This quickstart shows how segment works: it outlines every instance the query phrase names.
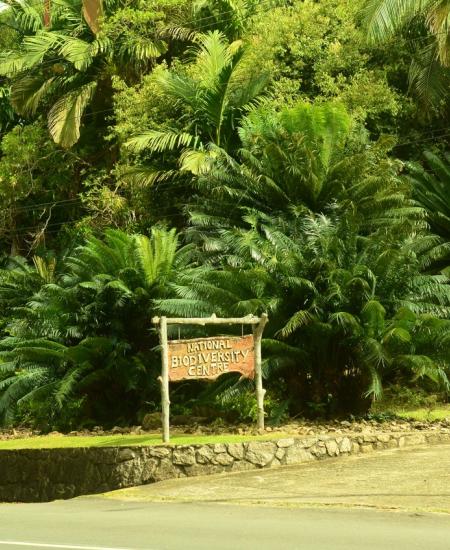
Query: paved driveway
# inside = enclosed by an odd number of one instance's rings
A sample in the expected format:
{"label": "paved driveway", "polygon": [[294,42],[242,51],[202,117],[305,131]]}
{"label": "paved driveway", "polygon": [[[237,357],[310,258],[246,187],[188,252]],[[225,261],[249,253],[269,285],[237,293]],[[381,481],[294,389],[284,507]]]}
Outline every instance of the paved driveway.
{"label": "paved driveway", "polygon": [[368,455],[359,455],[272,469],[236,473],[166,481],[151,485],[118,491],[108,494],[112,498],[143,501],[167,501],[263,504],[273,506],[314,506],[321,505],[345,507],[352,506],[413,511],[443,512],[450,513],[450,444],[424,448],[394,450]]}

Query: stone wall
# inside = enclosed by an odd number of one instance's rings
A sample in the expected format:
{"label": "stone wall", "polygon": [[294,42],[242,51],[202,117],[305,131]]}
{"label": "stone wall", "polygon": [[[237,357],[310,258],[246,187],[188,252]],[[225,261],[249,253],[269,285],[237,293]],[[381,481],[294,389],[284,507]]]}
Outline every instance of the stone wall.
{"label": "stone wall", "polygon": [[99,493],[121,488],[150,483],[170,478],[239,471],[299,463],[308,461],[415,445],[450,442],[450,432],[432,432],[357,434],[343,436],[325,435],[303,438],[284,438],[271,441],[254,441],[242,443],[179,446],[127,447],[105,447],[57,449],[0,450],[0,502],[37,502],[70,498],[78,495]]}

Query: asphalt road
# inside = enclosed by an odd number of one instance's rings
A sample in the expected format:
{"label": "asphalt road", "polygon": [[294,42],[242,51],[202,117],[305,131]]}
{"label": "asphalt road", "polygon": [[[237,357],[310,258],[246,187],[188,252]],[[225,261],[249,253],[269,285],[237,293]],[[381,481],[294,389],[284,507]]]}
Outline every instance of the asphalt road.
{"label": "asphalt road", "polygon": [[0,504],[0,550],[40,549],[93,550],[145,549],[150,550],[292,550],[450,550],[450,444],[414,449],[397,450],[266,470],[251,471],[232,474],[175,480],[114,492],[102,497],[88,497],[43,504]]}
{"label": "asphalt road", "polygon": [[0,549],[18,550],[22,548],[78,550],[108,549],[187,550],[281,550],[285,549],[322,550],[450,550],[450,517],[445,515],[410,514],[364,510],[336,510],[232,506],[217,504],[179,503],[134,503],[104,499],[82,498],[45,504],[0,505]]}

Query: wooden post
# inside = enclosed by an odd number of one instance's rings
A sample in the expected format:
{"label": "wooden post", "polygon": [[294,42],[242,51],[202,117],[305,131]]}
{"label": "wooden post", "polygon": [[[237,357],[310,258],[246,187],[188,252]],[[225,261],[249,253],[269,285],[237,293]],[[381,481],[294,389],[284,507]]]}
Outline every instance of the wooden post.
{"label": "wooden post", "polygon": [[257,422],[257,427],[259,432],[264,431],[264,396],[266,392],[262,384],[262,364],[261,343],[263,331],[268,319],[267,314],[263,313],[260,319],[259,324],[253,327],[253,331],[255,346],[255,381],[258,413]]}
{"label": "wooden post", "polygon": [[167,321],[166,317],[160,317],[160,339],[162,358],[162,368],[161,375],[158,379],[161,385],[162,426],[163,440],[164,443],[168,443],[170,439],[170,426],[169,428],[170,412],[169,385],[168,345],[167,326]]}

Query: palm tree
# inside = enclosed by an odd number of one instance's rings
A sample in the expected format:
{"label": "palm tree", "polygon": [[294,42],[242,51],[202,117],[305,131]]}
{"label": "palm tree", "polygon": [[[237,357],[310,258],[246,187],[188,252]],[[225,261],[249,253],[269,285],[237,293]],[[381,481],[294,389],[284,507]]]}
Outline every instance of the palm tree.
{"label": "palm tree", "polygon": [[411,67],[410,82],[422,100],[429,105],[438,106],[440,100],[447,98],[450,84],[450,35],[449,31],[450,5],[448,0],[368,0],[362,12],[369,39],[375,42],[381,42],[394,37],[402,28],[417,29],[416,21],[422,21],[429,36],[413,37],[412,41],[420,44]]}
{"label": "palm tree", "polygon": [[[217,146],[231,152],[240,145],[236,129],[245,111],[263,91],[267,81],[266,76],[261,74],[251,75],[242,73],[239,66],[245,51],[241,40],[229,43],[220,31],[213,31],[198,36],[193,50],[194,62],[176,70],[168,69],[155,71],[154,78],[179,113],[179,126],[154,129],[133,137],[126,144],[130,150],[138,153],[144,151],[155,156],[175,152],[179,157],[180,170],[190,172],[200,171],[204,157],[215,156],[210,150]],[[166,174],[152,168],[146,174],[147,183],[174,173],[169,170]]]}
{"label": "palm tree", "polygon": [[234,157],[218,147],[210,150],[210,159],[204,163],[196,182],[199,195],[190,201],[189,209],[193,226],[190,231],[212,236],[217,235],[216,227],[242,226],[244,219],[255,211],[286,218],[310,212],[323,213],[339,210],[349,217],[358,217],[364,232],[384,231],[383,227],[395,223],[399,232],[401,226],[424,226],[424,210],[414,204],[410,196],[409,187],[398,175],[399,165],[387,156],[391,142],[382,140],[375,144],[359,138],[350,116],[342,105],[333,103],[314,105],[300,102],[295,106],[277,113],[265,105],[253,109],[242,121],[239,131],[242,147]]}
{"label": "palm tree", "polygon": [[[18,405],[41,408],[54,422],[79,421],[83,415],[107,423],[118,422],[120,418],[135,421],[135,416],[144,401],[157,401],[157,381],[160,359],[156,350],[157,337],[151,330],[151,318],[155,311],[155,299],[167,298],[168,284],[191,270],[192,247],[179,247],[176,232],[155,228],[150,238],[142,235],[129,235],[117,230],[108,230],[102,238],[91,237],[61,264],[59,275],[43,284],[22,304],[20,313],[12,317],[8,328],[9,336],[2,340],[0,346],[0,415],[6,420],[16,413]],[[9,294],[12,280],[21,281],[22,277],[13,270],[8,276],[0,280],[0,298]],[[71,413],[63,417],[66,406]],[[29,273],[30,284],[35,280]]]}
{"label": "palm tree", "polygon": [[[210,265],[195,282],[183,277],[172,288],[179,298],[160,302],[160,306],[181,316],[185,306],[211,301],[211,309],[225,315],[241,315],[257,311],[269,311],[271,321],[266,345],[274,372],[275,377],[281,376],[291,394],[291,411],[301,412],[302,403],[308,402],[318,407],[349,409],[357,404],[367,407],[368,401],[362,395],[380,397],[383,380],[407,370],[414,376],[420,373],[446,384],[445,369],[449,366],[444,354],[449,326],[444,320],[450,313],[450,290],[445,275],[428,276],[421,273],[436,243],[426,233],[425,211],[413,201],[409,184],[398,175],[400,166],[388,159],[389,144],[357,142],[350,117],[341,106],[333,104],[313,105],[300,104],[277,114],[262,105],[243,119],[239,133],[243,146],[236,159],[219,148],[211,149],[215,156],[208,162],[197,180],[198,196],[191,204],[192,221],[191,236],[205,249]],[[441,328],[429,335],[431,343],[422,354],[420,342],[426,342],[428,317],[436,319]],[[405,328],[405,318],[414,320]]]}
{"label": "palm tree", "polygon": [[228,263],[220,269],[204,269],[194,282],[189,276],[182,276],[172,288],[178,299],[158,300],[159,307],[178,315],[199,300],[199,313],[204,307],[204,301],[210,301],[210,309],[224,316],[268,311],[270,318],[264,343],[268,383],[283,381],[292,413],[331,413],[365,411],[373,398],[381,397],[383,383],[398,376],[427,377],[449,389],[445,372],[449,365],[446,349],[450,331],[450,322],[436,318],[448,316],[450,309],[450,290],[440,276],[424,276],[420,274],[419,241],[417,236],[404,240],[378,235],[362,238],[357,228],[344,218],[314,215],[285,219],[253,214],[250,229],[229,229],[221,231],[221,237],[227,246],[227,253],[221,258]]}
{"label": "palm tree", "polygon": [[2,312],[2,316],[0,326],[0,335],[7,334],[9,324],[15,318],[20,317],[20,313],[34,294],[38,292],[43,285],[53,282],[55,277],[56,261],[52,258],[43,258],[36,255],[33,259],[33,265],[29,265],[22,257],[16,256],[9,259],[5,268],[0,270],[0,307]]}
{"label": "palm tree", "polygon": [[[130,8],[127,3],[105,2],[105,23],[98,34],[94,33],[82,15],[82,0],[52,1],[51,26],[47,26],[44,15],[44,4],[37,0],[11,0],[9,9],[2,14],[22,37],[17,47],[3,53],[0,57],[0,74],[8,77],[11,82],[12,104],[19,114],[27,117],[34,116],[40,108],[46,112],[50,134],[56,143],[68,148],[75,144],[80,137],[82,121],[89,106],[95,107],[91,114],[96,125],[105,120],[105,115],[112,107],[112,86],[111,77],[114,72],[127,76],[133,67],[142,70],[151,68],[157,59],[167,51],[167,42],[161,38],[164,34],[159,27],[162,15],[151,10],[142,12],[139,2]],[[132,32],[137,25],[139,32]],[[93,111],[100,111],[99,116]]]}

